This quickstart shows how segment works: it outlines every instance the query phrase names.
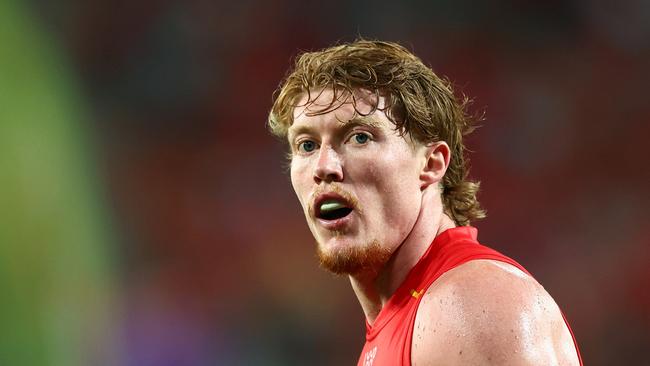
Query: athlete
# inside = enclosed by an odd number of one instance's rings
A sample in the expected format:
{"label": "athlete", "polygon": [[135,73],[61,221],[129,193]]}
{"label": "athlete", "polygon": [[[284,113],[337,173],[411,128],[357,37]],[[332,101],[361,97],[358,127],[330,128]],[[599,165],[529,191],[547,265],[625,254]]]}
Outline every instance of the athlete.
{"label": "athlete", "polygon": [[386,42],[359,40],[301,55],[275,95],[268,122],[271,131],[289,142],[291,181],[313,235],[321,265],[332,272],[348,276],[366,317],[366,341],[357,365],[582,365],[574,337],[558,306],[540,284],[517,262],[477,242],[477,231],[469,223],[486,215],[476,199],[479,183],[469,181],[463,136],[472,131],[473,119],[466,114],[466,102],[455,97],[449,83],[435,75],[420,59],[398,44]]}

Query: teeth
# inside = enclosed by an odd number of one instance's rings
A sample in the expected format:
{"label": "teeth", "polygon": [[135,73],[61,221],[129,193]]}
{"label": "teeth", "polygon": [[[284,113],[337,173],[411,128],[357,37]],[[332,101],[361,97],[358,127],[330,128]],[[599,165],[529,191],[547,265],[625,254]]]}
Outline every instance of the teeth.
{"label": "teeth", "polygon": [[329,212],[346,207],[342,203],[335,201],[329,201],[329,202],[322,203],[320,208],[321,212],[325,213]]}

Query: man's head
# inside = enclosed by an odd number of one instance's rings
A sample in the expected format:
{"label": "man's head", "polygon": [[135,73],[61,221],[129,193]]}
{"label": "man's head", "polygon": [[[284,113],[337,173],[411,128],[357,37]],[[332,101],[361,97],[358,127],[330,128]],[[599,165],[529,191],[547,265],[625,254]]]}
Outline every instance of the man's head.
{"label": "man's head", "polygon": [[292,71],[280,87],[269,117],[269,127],[274,134],[288,139],[291,149],[291,173],[292,183],[305,212],[311,230],[317,240],[321,262],[328,268],[339,273],[353,273],[382,265],[408,235],[420,214],[423,191],[438,188],[444,211],[458,225],[468,225],[471,220],[485,217],[476,199],[478,184],[466,180],[467,172],[462,137],[473,128],[465,112],[465,101],[458,101],[447,82],[439,78],[415,56],[402,47],[393,43],[360,40],[356,42],[300,55]]}

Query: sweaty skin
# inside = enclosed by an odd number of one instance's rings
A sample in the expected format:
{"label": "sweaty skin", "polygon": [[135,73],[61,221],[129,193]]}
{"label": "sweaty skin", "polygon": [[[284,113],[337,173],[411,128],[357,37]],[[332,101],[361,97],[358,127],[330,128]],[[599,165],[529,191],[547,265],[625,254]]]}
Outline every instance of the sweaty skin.
{"label": "sweaty skin", "polygon": [[[363,249],[376,246],[388,253],[387,257],[355,273],[348,273],[369,321],[374,321],[373,316],[399,285],[439,231],[454,226],[453,221],[443,214],[438,185],[449,163],[449,149],[444,141],[427,145],[417,144],[407,135],[401,136],[381,109],[383,105],[383,97],[378,100],[378,109],[369,115],[375,100],[373,94],[360,92],[356,96],[356,110],[350,99],[339,108],[324,114],[311,114],[331,102],[332,92],[326,89],[322,93],[312,92],[317,98],[308,103],[306,94],[294,113],[294,122],[289,129],[288,136],[292,151],[291,172],[292,184],[305,213],[308,225],[316,240],[319,252],[326,256],[336,257],[350,248]],[[341,190],[358,204],[340,227],[333,228],[325,224],[315,216],[313,205],[319,193]],[[365,135],[361,140],[358,135]]]}
{"label": "sweaty skin", "polygon": [[[314,100],[307,100],[306,93],[294,112],[294,121],[287,134],[292,153],[291,182],[305,214],[308,225],[316,240],[321,262],[348,276],[369,324],[373,324],[376,317],[436,236],[456,224],[444,213],[439,186],[450,161],[450,149],[444,141],[425,145],[413,141],[408,134],[401,136],[382,110],[384,100],[361,90],[355,93],[356,109],[349,98],[338,108],[323,114],[313,114],[330,103],[333,93],[329,89],[310,93]],[[555,302],[534,279],[506,265],[491,261],[476,261],[464,264],[450,271],[433,284],[424,295],[417,314],[413,338],[412,361],[414,365],[459,365],[472,364],[527,365],[578,365],[572,339]],[[350,214],[339,220],[324,220],[318,216],[319,210],[335,210],[342,202],[354,208]],[[374,103],[379,106],[372,114]]]}
{"label": "sweaty skin", "polygon": [[[325,89],[311,105],[296,108],[294,122],[289,130],[289,141],[292,148],[291,177],[293,186],[304,210],[308,223],[321,251],[328,255],[336,256],[343,249],[353,247],[362,249],[373,243],[378,243],[390,253],[394,252],[414,229],[422,203],[422,184],[420,175],[427,158],[427,147],[417,145],[399,135],[384,113],[378,110],[373,114],[363,117],[356,112],[354,105],[350,102],[344,104],[338,109],[322,115],[310,115],[316,110],[329,103],[333,93]],[[333,230],[325,226],[315,217],[313,205],[319,194],[341,190],[359,204],[350,215],[345,224]],[[370,111],[372,101],[360,95],[356,107],[363,113]],[[379,271],[385,262],[378,268],[368,268],[368,272]],[[443,149],[449,150],[444,144]]]}
{"label": "sweaty skin", "polygon": [[475,260],[462,265],[442,275],[426,292],[417,312],[412,343],[411,363],[418,366],[437,365],[579,365],[573,339],[555,302],[542,286],[531,277],[509,264],[488,260]]}

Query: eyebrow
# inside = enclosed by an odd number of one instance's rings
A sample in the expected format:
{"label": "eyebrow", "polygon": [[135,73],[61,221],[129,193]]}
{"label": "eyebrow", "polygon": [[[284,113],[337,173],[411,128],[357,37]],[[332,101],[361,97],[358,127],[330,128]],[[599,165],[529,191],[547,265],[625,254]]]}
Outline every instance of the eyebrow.
{"label": "eyebrow", "polygon": [[[358,115],[347,121],[340,121],[341,124],[344,130],[348,130],[354,127],[359,126],[364,126],[374,128],[380,128],[381,124],[371,117],[367,116],[362,116]],[[313,131],[313,127],[307,125],[303,125],[295,128],[294,129],[292,125],[289,129],[287,137],[290,142],[295,136],[305,133],[309,133]]]}
{"label": "eyebrow", "polygon": [[357,116],[344,123],[346,125],[350,124],[352,126],[358,126],[358,125],[376,128],[380,128],[380,123],[371,117],[367,116]]}

